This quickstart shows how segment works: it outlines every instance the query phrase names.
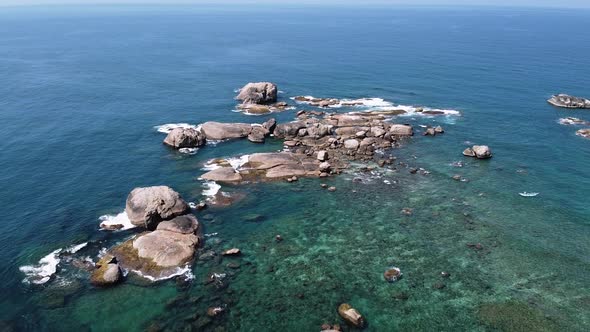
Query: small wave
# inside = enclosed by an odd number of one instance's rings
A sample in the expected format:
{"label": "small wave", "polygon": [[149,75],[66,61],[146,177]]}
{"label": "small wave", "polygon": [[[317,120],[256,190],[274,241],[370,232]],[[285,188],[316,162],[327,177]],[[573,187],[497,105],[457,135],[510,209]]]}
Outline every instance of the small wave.
{"label": "small wave", "polygon": [[104,230],[111,230],[116,228],[120,226],[117,230],[125,230],[130,229],[136,227],[136,226],[132,224],[127,215],[126,212],[122,212],[116,215],[104,215],[99,217],[100,223],[99,227]]}
{"label": "small wave", "polygon": [[243,155],[239,157],[226,158],[227,162],[237,171],[238,170],[249,161],[249,155]]}
{"label": "small wave", "polygon": [[202,195],[209,197],[215,197],[221,188],[221,186],[220,185],[213,181],[204,181],[203,186],[207,188],[202,191]]}
{"label": "small wave", "polygon": [[240,170],[249,160],[249,155],[244,155],[237,157],[224,158],[216,159],[212,159],[206,162],[202,168],[202,170],[211,171],[228,165],[232,167],[236,171]]}
{"label": "small wave", "polygon": [[216,236],[219,234],[216,232],[214,233],[209,233],[203,235],[206,237],[211,237]]}
{"label": "small wave", "polygon": [[568,117],[564,118],[560,118],[558,121],[559,124],[564,125],[585,125],[590,124],[590,122],[578,118],[572,117]]}
{"label": "small wave", "polygon": [[42,285],[49,281],[53,275],[57,272],[57,268],[61,260],[60,255],[65,253],[72,254],[77,252],[87,246],[88,242],[78,244],[64,249],[60,248],[53,251],[49,254],[40,259],[36,265],[27,265],[19,267],[19,270],[25,274],[25,278],[23,279],[23,283]]}
{"label": "small wave", "polygon": [[180,128],[190,128],[195,129],[200,131],[202,126],[198,125],[194,125],[186,123],[169,123],[171,124],[166,124],[153,127],[158,131],[158,132],[167,134],[171,132],[173,129]]}

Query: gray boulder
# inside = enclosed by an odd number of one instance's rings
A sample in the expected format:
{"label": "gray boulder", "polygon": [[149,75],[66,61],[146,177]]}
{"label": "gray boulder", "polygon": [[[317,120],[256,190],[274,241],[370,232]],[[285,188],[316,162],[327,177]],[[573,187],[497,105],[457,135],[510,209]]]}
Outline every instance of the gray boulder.
{"label": "gray boulder", "polygon": [[195,129],[191,128],[176,128],[169,132],[163,143],[178,149],[181,148],[190,148],[199,147],[205,144],[206,142],[205,136],[199,131]]}
{"label": "gray boulder", "polygon": [[188,213],[190,210],[187,204],[177,192],[166,186],[155,186],[151,187],[135,188],[128,196],[126,203],[126,212],[128,217],[132,224],[150,229],[154,229],[159,222],[179,216]]}
{"label": "gray boulder", "polygon": [[252,131],[250,133],[247,137],[248,140],[255,143],[264,143],[265,139],[265,137],[268,133],[268,131],[264,128],[260,126],[254,126],[256,127],[252,127]]}
{"label": "gray boulder", "polygon": [[276,85],[272,83],[268,82],[259,82],[257,83],[249,83],[244,86],[240,91],[236,99],[241,101],[245,104],[267,104],[276,102],[277,98],[277,94],[278,90]]}
{"label": "gray boulder", "polygon": [[90,281],[92,285],[100,287],[104,287],[113,285],[119,282],[121,279],[122,274],[119,266],[114,256],[107,254],[95,265],[96,269],[92,273],[90,277]]}
{"label": "gray boulder", "polygon": [[199,227],[198,221],[196,217],[190,214],[179,216],[174,218],[170,220],[163,221],[157,225],[156,230],[162,230],[184,234],[195,234]]}
{"label": "gray boulder", "polygon": [[201,178],[205,180],[212,181],[229,183],[238,182],[242,182],[242,176],[231,167],[221,167],[208,172],[202,175]]}
{"label": "gray boulder", "polygon": [[207,140],[221,140],[247,137],[251,133],[252,129],[252,125],[245,123],[226,123],[214,122],[210,121],[202,124],[201,129]]}
{"label": "gray boulder", "polygon": [[413,134],[413,130],[412,126],[408,125],[400,124],[392,124],[390,128],[389,132],[391,135],[400,136],[412,136]]}
{"label": "gray boulder", "polygon": [[277,124],[273,132],[274,136],[278,138],[296,137],[297,136],[300,129],[305,128],[306,128],[306,124],[303,122],[299,121],[295,121],[293,122],[278,124]]}
{"label": "gray boulder", "polygon": [[487,159],[492,157],[492,155],[491,151],[489,147],[484,145],[474,145],[473,147],[465,149],[463,152],[463,155],[480,159]]}

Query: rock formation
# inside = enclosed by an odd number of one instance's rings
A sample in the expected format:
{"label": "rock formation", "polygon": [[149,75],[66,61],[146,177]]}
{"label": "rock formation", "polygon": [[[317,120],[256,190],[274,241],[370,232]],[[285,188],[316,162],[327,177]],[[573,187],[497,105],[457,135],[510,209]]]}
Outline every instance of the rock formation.
{"label": "rock formation", "polygon": [[205,144],[206,142],[205,136],[199,131],[195,129],[191,128],[175,128],[168,134],[163,143],[178,149],[183,148],[190,148],[199,147]]}
{"label": "rock formation", "polygon": [[91,273],[90,282],[95,286],[102,287],[114,285],[120,281],[122,276],[120,268],[115,257],[109,254],[104,255],[96,265],[96,269]]}
{"label": "rock formation", "polygon": [[179,216],[188,213],[190,210],[187,204],[177,192],[166,186],[152,186],[154,187],[135,188],[128,196],[125,210],[130,221],[133,225],[142,226],[148,229],[154,229],[159,222]]}
{"label": "rock formation", "polygon": [[551,97],[548,101],[551,105],[558,107],[567,108],[572,108],[579,109],[590,108],[590,100],[584,98],[576,97],[565,94],[559,94]]}
{"label": "rock formation", "polygon": [[338,312],[341,317],[349,324],[357,328],[363,328],[365,325],[365,320],[363,316],[355,309],[351,307],[348,303],[342,303],[338,308]]}
{"label": "rock formation", "polygon": [[491,151],[489,147],[484,145],[474,145],[473,147],[465,149],[463,152],[463,155],[471,157],[475,157],[479,159],[487,159],[492,157],[492,155]]}
{"label": "rock formation", "polygon": [[576,130],[576,135],[586,138],[590,139],[590,128],[584,128],[586,129],[581,129],[577,131]]}
{"label": "rock formation", "polygon": [[243,104],[268,104],[273,103],[277,101],[277,95],[278,91],[277,87],[274,83],[266,82],[259,82],[257,83],[249,83],[244,86],[240,91],[236,99],[242,101]]}

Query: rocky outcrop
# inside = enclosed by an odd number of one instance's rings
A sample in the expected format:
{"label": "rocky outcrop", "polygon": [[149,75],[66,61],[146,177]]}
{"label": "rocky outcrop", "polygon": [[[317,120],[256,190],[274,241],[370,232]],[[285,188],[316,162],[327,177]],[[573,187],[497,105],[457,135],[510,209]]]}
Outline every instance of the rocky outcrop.
{"label": "rocky outcrop", "polygon": [[91,284],[95,286],[102,287],[111,286],[116,284],[120,281],[122,277],[121,270],[119,266],[115,257],[109,254],[103,256],[95,266],[96,270],[92,271],[90,279]]}
{"label": "rocky outcrop", "polygon": [[259,82],[257,83],[249,83],[244,86],[240,91],[236,99],[242,101],[243,104],[268,104],[273,103],[277,101],[277,95],[278,91],[277,87],[274,83],[266,82]]}
{"label": "rocky outcrop", "polygon": [[551,105],[558,107],[565,108],[581,109],[590,108],[590,100],[584,98],[576,97],[565,94],[559,94],[551,97],[548,101]]}
{"label": "rocky outcrop", "polygon": [[200,242],[198,220],[192,215],[177,217],[160,223],[155,231],[143,233],[116,246],[110,249],[110,253],[116,257],[121,267],[139,274],[144,277],[154,280],[165,278],[173,275],[186,265],[190,263]]}
{"label": "rocky outcrop", "polygon": [[473,147],[465,149],[463,152],[463,155],[480,159],[487,159],[492,157],[492,155],[491,151],[489,147],[485,145],[474,145]]}
{"label": "rocky outcrop", "polygon": [[341,317],[349,324],[357,328],[363,328],[365,325],[365,320],[363,316],[355,309],[351,307],[348,303],[342,303],[338,308],[338,312]]}
{"label": "rocky outcrop", "polygon": [[253,127],[251,124],[243,123],[226,123],[214,122],[210,121],[202,124],[201,129],[207,140],[222,140],[239,138],[243,138],[248,136],[251,132]]}
{"label": "rocky outcrop", "polygon": [[590,128],[584,128],[586,129],[581,129],[577,131],[576,130],[576,135],[586,138],[590,139]]}
{"label": "rocky outcrop", "polygon": [[206,142],[205,136],[199,131],[195,129],[191,128],[176,128],[169,132],[163,143],[178,149],[183,148],[190,148],[199,147],[205,144]]}
{"label": "rocky outcrop", "polygon": [[278,102],[277,103],[266,105],[247,103],[238,105],[237,108],[247,114],[252,115],[262,115],[277,112],[281,112],[287,110],[289,106],[286,102]]}
{"label": "rocky outcrop", "polygon": [[187,204],[177,192],[166,186],[155,186],[151,187],[136,188],[128,195],[125,210],[130,221],[133,225],[142,226],[148,229],[154,229],[159,222],[179,216],[188,213],[190,210]]}

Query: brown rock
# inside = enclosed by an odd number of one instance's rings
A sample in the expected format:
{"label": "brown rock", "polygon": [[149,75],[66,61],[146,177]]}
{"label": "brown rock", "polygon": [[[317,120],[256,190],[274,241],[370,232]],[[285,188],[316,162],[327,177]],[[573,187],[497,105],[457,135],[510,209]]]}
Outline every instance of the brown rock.
{"label": "brown rock", "polygon": [[363,328],[365,324],[365,319],[357,310],[353,308],[347,303],[342,303],[338,308],[338,312],[341,317],[349,324],[355,327],[359,328]]}

